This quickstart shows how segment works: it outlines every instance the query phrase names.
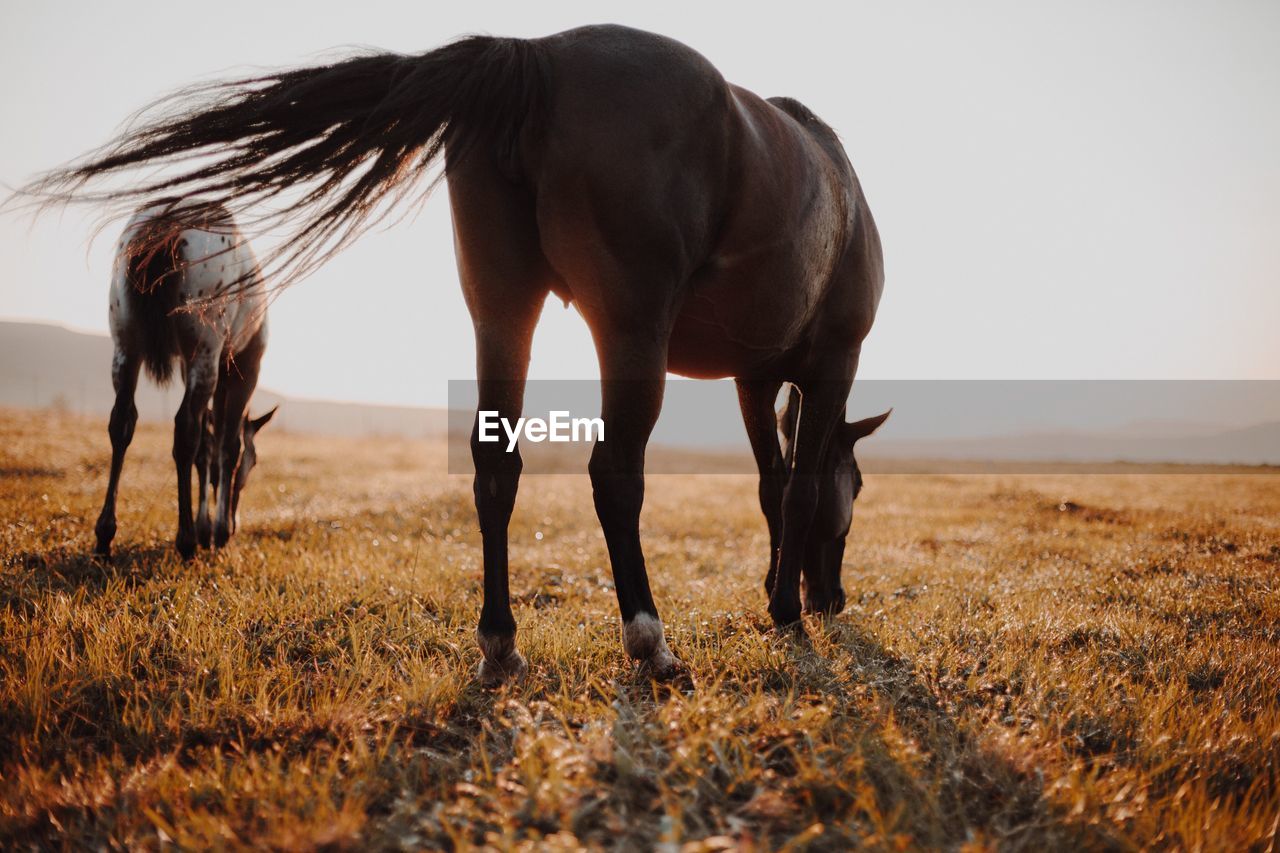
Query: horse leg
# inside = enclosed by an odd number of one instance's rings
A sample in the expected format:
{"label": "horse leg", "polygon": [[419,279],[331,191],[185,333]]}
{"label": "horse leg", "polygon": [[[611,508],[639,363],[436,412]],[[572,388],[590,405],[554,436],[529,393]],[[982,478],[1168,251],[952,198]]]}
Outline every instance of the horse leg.
{"label": "horse leg", "polygon": [[783,494],[782,515],[782,535],[775,584],[771,594],[769,611],[777,627],[797,626],[801,618],[800,581],[807,540],[819,497],[819,477],[828,442],[837,423],[842,421],[845,405],[852,382],[852,371],[847,377],[799,384],[803,400],[794,440],[793,466]]}
{"label": "horse leg", "polygon": [[775,584],[782,529],[782,502],[786,479],[786,472],[777,433],[777,424],[774,405],[781,382],[770,380],[750,380],[740,379],[736,381],[742,415],[759,473],[759,501],[768,526],[770,541],[770,558],[765,583],[766,595],[771,595]]}
{"label": "horse leg", "polygon": [[460,284],[474,325],[477,358],[478,410],[471,437],[471,450],[474,468],[473,495],[483,542],[483,601],[475,637],[482,654],[478,679],[489,686],[524,673],[527,664],[515,646],[516,625],[509,598],[508,529],[523,465],[518,446],[508,453],[506,441],[479,441],[479,411],[491,411],[513,422],[521,416],[533,333],[554,276],[540,248],[533,198],[528,189],[513,184],[485,157],[474,157],[452,168],[448,177]]}
{"label": "horse leg", "polygon": [[[209,411],[205,438],[207,443],[208,457],[209,500],[212,505],[209,509],[210,513],[216,512],[216,507],[220,490],[220,427],[225,409],[226,390],[230,382],[223,375],[223,371],[220,367],[218,386],[215,390],[210,411]],[[212,547],[212,522],[210,521],[210,536],[209,547]]]}
{"label": "horse leg", "polygon": [[209,548],[211,543],[211,528],[208,501],[210,462],[214,440],[211,430],[211,415],[207,410],[201,419],[200,432],[200,442],[197,450],[195,462],[197,473],[197,486],[198,492],[196,518],[195,522],[197,543],[199,547]]}
{"label": "horse leg", "polygon": [[112,379],[116,397],[111,413],[108,430],[112,446],[112,457],[108,485],[103,506],[95,527],[97,555],[109,558],[111,545],[116,533],[116,505],[118,485],[126,452],[132,440],[138,415],[134,399],[141,361],[127,354],[122,348],[117,347],[114,353],[112,367]]}
{"label": "horse leg", "polygon": [[191,495],[191,474],[201,439],[205,413],[215,386],[217,371],[217,353],[200,347],[187,365],[185,377],[186,389],[175,420],[173,455],[176,467],[178,492],[178,527],[175,543],[176,549],[185,560],[193,557],[196,550],[196,535],[192,518]]}
{"label": "horse leg", "polygon": [[235,529],[238,497],[237,472],[241,459],[245,418],[259,375],[261,358],[265,348],[265,341],[260,333],[246,349],[229,360],[223,359],[218,380],[221,388],[214,427],[216,458],[214,462],[218,467],[218,486],[215,517],[213,524],[213,542],[216,549],[226,545]]}
{"label": "horse leg", "polygon": [[602,383],[602,415],[607,433],[595,444],[589,465],[595,507],[606,539],[623,626],[624,648],[630,657],[640,662],[641,670],[661,680],[675,676],[682,667],[667,646],[662,625],[650,590],[640,537],[639,524],[645,489],[644,465],[646,446],[662,404],[667,358],[666,341],[612,327],[606,330],[593,327],[600,356]]}
{"label": "horse leg", "polygon": [[527,664],[515,645],[516,626],[509,599],[508,524],[513,511],[523,464],[518,446],[507,452],[507,441],[480,441],[480,411],[493,412],[512,422],[521,416],[533,329],[539,315],[540,301],[530,300],[516,313],[508,315],[506,323],[497,326],[477,321],[476,328],[479,403],[471,438],[471,451],[475,471],[473,490],[483,545],[483,601],[476,637],[483,656],[479,674],[480,680],[491,685],[524,673]]}

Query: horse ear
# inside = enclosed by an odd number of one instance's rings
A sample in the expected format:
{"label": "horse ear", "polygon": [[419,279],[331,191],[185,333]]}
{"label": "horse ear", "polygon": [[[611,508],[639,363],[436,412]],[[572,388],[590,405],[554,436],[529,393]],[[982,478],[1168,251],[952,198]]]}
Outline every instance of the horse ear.
{"label": "horse ear", "polygon": [[851,445],[877,431],[894,410],[891,409],[881,414],[844,425],[844,435],[847,442]]}
{"label": "horse ear", "polygon": [[255,433],[268,423],[271,420],[278,409],[278,404],[271,409],[271,410],[255,419],[247,420],[247,424]]}
{"label": "horse ear", "polygon": [[801,406],[800,393],[795,385],[790,385],[788,397],[781,410],[777,412],[776,417],[778,429],[788,444],[794,439],[797,422]]}

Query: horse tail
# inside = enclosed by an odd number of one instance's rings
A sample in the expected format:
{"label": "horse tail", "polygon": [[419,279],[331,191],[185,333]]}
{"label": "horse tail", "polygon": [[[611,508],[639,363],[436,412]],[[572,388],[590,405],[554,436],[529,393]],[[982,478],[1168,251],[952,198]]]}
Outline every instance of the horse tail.
{"label": "horse tail", "polygon": [[126,280],[123,288],[130,348],[140,356],[147,372],[158,385],[167,385],[172,376],[174,359],[180,356],[180,341],[174,313],[181,303],[181,286],[182,264],[179,258],[180,247],[170,239],[157,240],[135,233],[126,245],[124,259]]}
{"label": "horse tail", "polygon": [[[192,87],[167,96],[148,108],[118,139],[79,162],[41,176],[21,191],[39,203],[95,202],[107,204],[111,217],[173,195],[202,199],[185,210],[198,217],[204,207],[224,206],[244,224],[283,235],[280,248],[263,263],[281,284],[298,279],[383,219],[417,185],[419,202],[445,173],[476,152],[487,152],[504,171],[519,179],[521,142],[534,134],[545,105],[545,73],[541,45],[529,40],[473,36],[415,56],[373,51],[331,63]],[[102,179],[147,168],[143,180],[105,188]],[[424,185],[421,180],[442,159],[446,168]]]}

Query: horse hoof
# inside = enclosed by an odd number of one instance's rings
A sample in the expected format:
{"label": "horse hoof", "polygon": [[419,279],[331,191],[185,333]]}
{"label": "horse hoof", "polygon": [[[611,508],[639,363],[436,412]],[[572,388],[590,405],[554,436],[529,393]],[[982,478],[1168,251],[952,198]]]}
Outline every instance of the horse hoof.
{"label": "horse hoof", "polygon": [[194,539],[179,538],[175,543],[176,550],[184,561],[190,561],[195,557],[196,551],[196,543]]}
{"label": "horse hoof", "polygon": [[488,634],[478,629],[476,633],[476,639],[482,653],[482,658],[477,679],[486,687],[495,687],[507,681],[523,677],[527,671],[527,663],[516,648],[514,630],[509,633]]}
{"label": "horse hoof", "polygon": [[780,606],[776,607],[771,604],[768,610],[776,630],[780,632],[791,631],[798,627],[803,631],[801,609],[798,601],[790,606]]}
{"label": "horse hoof", "polygon": [[666,642],[664,628],[661,620],[651,614],[639,613],[629,622],[624,625],[623,632],[624,647],[628,655],[639,663],[639,674],[657,681],[669,682],[680,678],[682,673],[687,673],[686,668],[671,652]]}
{"label": "horse hoof", "polygon": [[808,635],[801,618],[797,615],[794,619],[787,621],[780,620],[774,616],[773,632],[777,635],[781,637],[789,638],[801,643],[806,643],[808,640]]}
{"label": "horse hoof", "polygon": [[230,530],[223,528],[217,528],[214,533],[214,547],[220,549],[226,546],[230,538]]}
{"label": "horse hoof", "polygon": [[665,684],[692,687],[692,679],[688,668],[665,647],[662,652],[640,662],[638,668],[638,675],[649,680]]}
{"label": "horse hoof", "polygon": [[95,548],[94,553],[96,557],[106,562],[111,562],[112,558],[110,542],[98,542]]}
{"label": "horse hoof", "polygon": [[804,612],[827,618],[833,618],[843,611],[846,605],[846,596],[842,588],[832,597],[828,599],[818,596],[811,598],[806,595],[804,603]]}
{"label": "horse hoof", "polygon": [[509,681],[519,681],[527,674],[527,663],[522,655],[518,651],[512,650],[505,658],[498,660],[492,660],[488,658],[482,658],[478,673],[478,680],[482,686],[491,688],[499,686]]}
{"label": "horse hoof", "polygon": [[212,541],[212,534],[209,527],[197,528],[196,540],[199,547],[207,549],[211,547]]}

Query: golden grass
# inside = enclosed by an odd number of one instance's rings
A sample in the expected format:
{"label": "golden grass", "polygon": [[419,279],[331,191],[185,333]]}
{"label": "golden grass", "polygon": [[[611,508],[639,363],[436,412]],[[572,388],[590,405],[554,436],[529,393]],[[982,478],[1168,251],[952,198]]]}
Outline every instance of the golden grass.
{"label": "golden grass", "polygon": [[1269,848],[1277,837],[1280,743],[1280,478],[1274,475],[872,476],[859,502],[844,574],[851,607],[830,623],[811,621],[808,647],[769,632],[761,586],[768,543],[750,477],[652,477],[643,522],[652,581],[674,651],[691,667],[695,688],[666,692],[638,678],[623,655],[607,560],[584,477],[526,477],[512,527],[513,596],[530,673],[525,683],[489,693],[472,683],[481,570],[469,481],[444,474],[444,447],[396,440],[326,440],[265,430],[239,533],[227,552],[183,565],[170,550],[174,513],[167,429],[142,426],[125,469],[116,563],[102,566],[88,556],[108,458],[105,428],[97,422],[0,412],[0,846],[33,846],[498,847],[848,848]]}

